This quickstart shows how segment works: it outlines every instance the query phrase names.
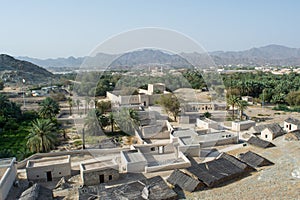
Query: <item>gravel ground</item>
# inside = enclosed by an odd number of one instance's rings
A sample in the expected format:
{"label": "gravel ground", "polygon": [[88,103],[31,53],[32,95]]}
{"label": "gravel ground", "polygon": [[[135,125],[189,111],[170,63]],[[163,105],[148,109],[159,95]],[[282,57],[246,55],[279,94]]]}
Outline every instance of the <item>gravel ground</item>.
{"label": "gravel ground", "polygon": [[261,155],[275,163],[275,165],[258,169],[258,172],[254,172],[249,176],[224,186],[208,190],[186,194],[186,199],[210,199],[214,200],[233,199],[246,199],[244,200],[253,199],[294,199],[292,200],[300,199],[300,142],[290,142],[283,140],[284,137],[280,137],[274,140],[276,147],[267,149],[261,149],[250,146],[239,150],[235,150],[232,152],[228,152],[234,155],[251,150]]}

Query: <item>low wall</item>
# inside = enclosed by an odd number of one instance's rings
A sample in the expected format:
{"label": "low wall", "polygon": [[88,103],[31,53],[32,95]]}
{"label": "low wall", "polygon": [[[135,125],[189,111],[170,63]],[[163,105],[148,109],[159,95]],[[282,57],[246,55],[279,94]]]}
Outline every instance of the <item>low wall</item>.
{"label": "low wall", "polygon": [[65,151],[56,152],[42,153],[37,153],[17,163],[17,168],[20,169],[24,169],[26,166],[28,160],[37,159],[45,157],[52,157],[66,155],[74,156],[77,155],[89,155],[105,153],[116,153],[121,151],[122,150],[129,150],[129,148],[113,148],[108,149],[85,149],[81,150]]}
{"label": "low wall", "polygon": [[1,179],[0,186],[0,200],[5,200],[10,190],[10,189],[14,182],[16,177],[17,173],[16,165],[14,164],[15,160],[15,157],[12,161],[12,165],[11,166],[7,166],[7,168]]}

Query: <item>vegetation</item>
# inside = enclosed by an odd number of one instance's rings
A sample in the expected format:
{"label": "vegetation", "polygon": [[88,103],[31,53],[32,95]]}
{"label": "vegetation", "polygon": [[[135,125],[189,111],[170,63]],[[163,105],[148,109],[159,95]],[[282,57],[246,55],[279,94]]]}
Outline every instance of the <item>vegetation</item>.
{"label": "vegetation", "polygon": [[49,97],[48,97],[40,103],[41,109],[40,107],[39,113],[40,117],[46,119],[52,119],[58,114],[60,110],[59,105],[56,101]]}
{"label": "vegetation", "polygon": [[159,104],[163,107],[168,114],[168,115],[172,115],[174,119],[174,121],[177,121],[177,118],[180,112],[180,103],[178,99],[177,99],[175,95],[171,94],[172,95],[165,95],[161,96],[160,101],[159,99]]}
{"label": "vegetation", "polygon": [[32,126],[29,130],[29,134],[27,138],[28,138],[27,145],[31,151],[32,152],[47,152],[54,148],[57,136],[55,132],[56,130],[55,124],[50,121],[52,120],[46,119],[36,119],[36,120],[32,122]]}

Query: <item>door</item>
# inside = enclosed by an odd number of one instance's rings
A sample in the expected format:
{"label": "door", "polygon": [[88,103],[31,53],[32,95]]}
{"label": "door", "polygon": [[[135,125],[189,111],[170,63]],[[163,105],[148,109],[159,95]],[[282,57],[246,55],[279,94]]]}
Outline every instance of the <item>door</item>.
{"label": "door", "polygon": [[103,183],[104,183],[104,174],[100,174],[102,175],[99,175],[100,184]]}
{"label": "door", "polygon": [[52,175],[51,171],[47,171],[49,172],[46,172],[47,180],[48,181],[52,181]]}

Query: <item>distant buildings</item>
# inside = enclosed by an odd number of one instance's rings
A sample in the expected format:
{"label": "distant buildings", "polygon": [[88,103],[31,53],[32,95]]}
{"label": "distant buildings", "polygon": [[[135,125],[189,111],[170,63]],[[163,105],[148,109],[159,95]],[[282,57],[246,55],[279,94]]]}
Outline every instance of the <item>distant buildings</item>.
{"label": "distant buildings", "polygon": [[126,91],[121,90],[117,90],[109,92],[106,94],[109,99],[112,103],[114,105],[120,106],[125,105],[140,105],[147,106],[155,104],[156,100],[157,102],[163,94],[167,94],[170,93],[165,90],[165,85],[161,83],[157,83],[155,84],[148,84],[148,90],[139,89],[136,94],[133,90],[131,94],[127,94]]}

